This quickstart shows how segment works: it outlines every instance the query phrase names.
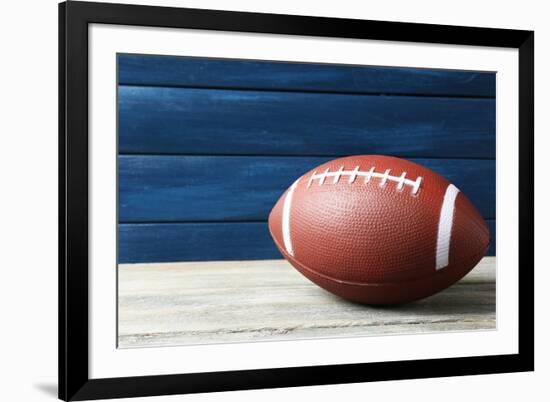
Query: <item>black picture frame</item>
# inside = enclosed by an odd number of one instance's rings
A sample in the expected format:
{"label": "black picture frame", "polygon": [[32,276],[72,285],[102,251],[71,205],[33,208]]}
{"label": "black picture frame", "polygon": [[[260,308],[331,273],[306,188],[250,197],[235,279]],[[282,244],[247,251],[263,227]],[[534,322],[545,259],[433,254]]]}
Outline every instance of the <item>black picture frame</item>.
{"label": "black picture frame", "polygon": [[[175,394],[388,380],[529,371],[534,370],[534,83],[534,32],[528,31],[405,23],[235,12],[71,1],[59,4],[59,399],[78,400]],[[88,256],[88,27],[91,23],[298,35],[515,48],[519,51],[519,265],[519,342],[517,354],[321,366],[99,379],[90,379],[88,373]]]}

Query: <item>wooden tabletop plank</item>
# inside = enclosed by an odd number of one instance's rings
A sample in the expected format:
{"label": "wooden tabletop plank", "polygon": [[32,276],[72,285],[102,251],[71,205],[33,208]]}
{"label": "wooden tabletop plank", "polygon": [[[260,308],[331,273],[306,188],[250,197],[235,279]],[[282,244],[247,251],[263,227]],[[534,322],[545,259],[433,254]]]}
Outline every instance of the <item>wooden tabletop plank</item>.
{"label": "wooden tabletop plank", "polygon": [[283,260],[198,262],[151,264],[119,264],[119,348],[135,347],[236,342],[246,342],[258,340],[281,340],[326,337],[491,329],[496,327],[495,300],[495,257],[485,257],[474,270],[459,282],[443,292],[418,302],[396,307],[372,307],[349,302],[332,295],[308,281]]}

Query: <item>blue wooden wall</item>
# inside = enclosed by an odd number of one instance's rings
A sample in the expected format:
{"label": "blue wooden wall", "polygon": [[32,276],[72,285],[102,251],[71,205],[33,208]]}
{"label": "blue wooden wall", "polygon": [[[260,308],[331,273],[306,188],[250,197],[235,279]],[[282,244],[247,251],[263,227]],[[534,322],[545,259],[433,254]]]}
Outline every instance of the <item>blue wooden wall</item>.
{"label": "blue wooden wall", "polygon": [[281,258],[268,233],[266,221],[269,211],[283,191],[300,175],[327,160],[350,154],[388,154],[411,159],[442,174],[459,187],[479,209],[493,231],[493,243],[488,253],[494,256],[495,198],[495,75],[491,73],[313,64],[134,55],[118,55],[119,194],[119,259],[120,263]]}

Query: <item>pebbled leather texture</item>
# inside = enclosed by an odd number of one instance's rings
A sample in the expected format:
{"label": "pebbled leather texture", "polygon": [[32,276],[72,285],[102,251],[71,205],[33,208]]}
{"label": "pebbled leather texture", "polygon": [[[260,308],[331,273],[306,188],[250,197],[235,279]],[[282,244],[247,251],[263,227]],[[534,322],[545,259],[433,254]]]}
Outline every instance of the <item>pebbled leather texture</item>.
{"label": "pebbled leather texture", "polygon": [[[293,250],[293,256],[286,251],[283,236],[283,206],[289,190],[284,193],[274,207],[269,217],[269,229],[279,250],[301,273],[320,286],[344,298],[371,304],[392,304],[408,302],[433,294],[451,285],[472,269],[484,255],[490,243],[489,230],[480,214],[463,193],[459,193],[455,202],[449,254],[449,265],[436,271],[436,253],[439,218],[446,189],[450,183],[444,178],[427,168],[403,159],[377,155],[343,157],[330,161],[307,173],[300,178],[293,192],[289,210],[289,232]],[[344,174],[337,178],[329,175],[311,180],[313,174],[331,173],[339,171],[351,172],[358,167],[360,172],[368,172],[373,168],[378,175],[388,172],[395,180],[405,173],[409,182],[400,189],[399,182],[372,177],[366,182],[364,176],[358,176],[350,183],[350,174]],[[423,178],[416,194],[412,184],[419,176]]]}

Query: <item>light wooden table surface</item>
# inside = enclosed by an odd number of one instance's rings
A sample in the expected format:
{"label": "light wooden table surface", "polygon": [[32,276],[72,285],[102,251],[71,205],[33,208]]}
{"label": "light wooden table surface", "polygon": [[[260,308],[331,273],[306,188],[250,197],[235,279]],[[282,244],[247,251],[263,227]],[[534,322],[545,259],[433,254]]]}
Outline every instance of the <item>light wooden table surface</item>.
{"label": "light wooden table surface", "polygon": [[176,345],[298,339],[322,337],[350,336],[492,329],[496,328],[495,299],[495,257],[485,257],[477,267],[458,283],[439,294],[411,304],[394,307],[374,307],[351,303],[332,295],[308,281],[284,260],[146,264],[119,264],[119,348],[167,345]]}

